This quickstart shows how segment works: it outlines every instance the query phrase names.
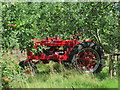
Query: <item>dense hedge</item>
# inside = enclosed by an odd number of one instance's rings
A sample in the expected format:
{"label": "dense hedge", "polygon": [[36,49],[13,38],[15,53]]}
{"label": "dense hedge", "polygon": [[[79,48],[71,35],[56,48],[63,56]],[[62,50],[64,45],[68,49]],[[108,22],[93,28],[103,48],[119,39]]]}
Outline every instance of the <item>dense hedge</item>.
{"label": "dense hedge", "polygon": [[5,49],[9,49],[18,48],[22,50],[26,49],[30,44],[30,39],[35,38],[39,38],[39,39],[43,38],[47,36],[53,37],[58,36],[64,39],[66,39],[66,35],[67,36],[74,34],[81,34],[84,40],[90,38],[96,40],[94,41],[98,43],[107,50],[105,51],[116,49],[120,49],[119,43],[120,41],[120,34],[119,36],[120,31],[118,28],[118,20],[119,10],[118,12],[119,7],[118,3],[108,2],[57,2],[53,2],[55,3],[49,2],[15,2],[13,3],[2,3],[2,15],[3,31],[1,32],[2,36],[2,40],[3,48]]}

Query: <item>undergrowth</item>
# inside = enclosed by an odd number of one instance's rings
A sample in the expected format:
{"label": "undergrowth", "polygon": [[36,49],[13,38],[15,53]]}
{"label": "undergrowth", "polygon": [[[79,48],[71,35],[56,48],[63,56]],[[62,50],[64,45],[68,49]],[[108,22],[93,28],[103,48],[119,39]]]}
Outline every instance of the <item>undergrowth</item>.
{"label": "undergrowth", "polygon": [[112,80],[108,75],[108,67],[104,68],[102,72],[98,74],[84,73],[78,72],[77,70],[73,69],[66,69],[64,66],[53,62],[47,65],[39,64],[37,65],[39,72],[37,74],[31,73],[29,74],[21,73],[14,75],[14,79],[10,82],[9,81],[9,85],[13,87],[14,88],[118,88],[118,82],[117,77],[114,77]]}
{"label": "undergrowth", "polygon": [[116,77],[114,77],[111,79],[108,74],[108,67],[105,67],[102,71],[102,72],[97,74],[87,73],[82,73],[73,68],[65,68],[63,65],[52,62],[51,62],[48,64],[37,64],[38,70],[39,72],[35,74],[33,73],[27,74],[22,71],[21,67],[19,67],[18,62],[20,62],[15,60],[17,59],[11,58],[7,59],[3,59],[1,62],[0,60],[0,68],[2,68],[2,87],[7,86],[10,88],[118,88],[118,78]]}

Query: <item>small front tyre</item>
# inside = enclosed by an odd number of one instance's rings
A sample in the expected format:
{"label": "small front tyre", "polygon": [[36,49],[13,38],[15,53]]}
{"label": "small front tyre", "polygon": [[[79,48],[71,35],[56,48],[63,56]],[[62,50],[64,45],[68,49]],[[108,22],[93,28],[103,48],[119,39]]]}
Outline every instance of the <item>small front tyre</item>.
{"label": "small front tyre", "polygon": [[37,67],[35,66],[36,65],[30,62],[25,62],[25,59],[24,61],[20,61],[19,64],[24,70],[23,72],[28,73],[33,72],[34,73],[38,73]]}

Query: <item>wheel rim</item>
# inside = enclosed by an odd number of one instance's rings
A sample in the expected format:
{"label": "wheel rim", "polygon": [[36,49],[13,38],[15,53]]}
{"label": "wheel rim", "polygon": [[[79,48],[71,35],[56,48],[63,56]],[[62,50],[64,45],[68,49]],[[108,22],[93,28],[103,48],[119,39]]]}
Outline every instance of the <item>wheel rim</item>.
{"label": "wheel rim", "polygon": [[77,58],[76,63],[77,67],[84,72],[94,72],[98,67],[100,63],[100,59],[99,55],[96,51],[96,50],[89,48],[84,48],[86,49],[82,49],[81,52],[80,50],[76,56],[76,60]]}
{"label": "wheel rim", "polygon": [[37,70],[36,66],[33,65],[35,64],[28,62],[23,61],[18,64],[23,68],[24,68],[24,71],[22,72],[26,73],[30,73],[35,72],[36,74]]}

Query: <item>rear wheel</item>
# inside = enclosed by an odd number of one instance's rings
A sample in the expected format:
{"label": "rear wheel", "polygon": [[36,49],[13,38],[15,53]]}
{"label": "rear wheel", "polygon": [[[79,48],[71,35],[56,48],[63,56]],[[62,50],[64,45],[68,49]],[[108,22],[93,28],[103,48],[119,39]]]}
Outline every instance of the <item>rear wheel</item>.
{"label": "rear wheel", "polygon": [[71,57],[71,61],[73,65],[74,66],[79,70],[83,72],[88,72],[97,73],[101,71],[103,67],[101,60],[102,54],[103,56],[101,49],[100,51],[100,47],[97,45],[93,43],[89,42],[83,42],[85,43],[81,43],[74,47],[74,49],[72,51],[70,59]]}

